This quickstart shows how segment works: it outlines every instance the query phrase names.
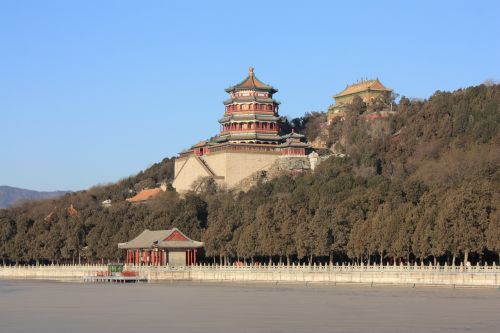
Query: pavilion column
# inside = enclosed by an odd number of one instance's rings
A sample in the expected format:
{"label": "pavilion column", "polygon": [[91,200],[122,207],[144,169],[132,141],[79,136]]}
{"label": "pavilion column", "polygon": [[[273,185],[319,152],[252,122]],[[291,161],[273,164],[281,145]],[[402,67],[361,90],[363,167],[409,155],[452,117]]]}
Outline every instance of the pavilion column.
{"label": "pavilion column", "polygon": [[196,261],[197,257],[196,259],[197,249],[194,249],[194,265],[196,265]]}

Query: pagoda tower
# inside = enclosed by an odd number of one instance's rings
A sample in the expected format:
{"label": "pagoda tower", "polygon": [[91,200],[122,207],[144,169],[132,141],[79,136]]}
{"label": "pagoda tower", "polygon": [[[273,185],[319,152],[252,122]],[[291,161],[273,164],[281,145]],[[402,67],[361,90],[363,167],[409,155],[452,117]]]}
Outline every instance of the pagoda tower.
{"label": "pagoda tower", "polygon": [[240,83],[230,87],[225,90],[230,96],[224,103],[225,109],[224,116],[219,121],[221,127],[219,135],[208,140],[204,140],[179,153],[175,161],[174,179],[172,185],[180,193],[192,190],[197,191],[206,179],[212,179],[217,185],[228,188],[243,188],[261,174],[268,170],[286,170],[286,172],[300,172],[318,163],[309,161],[310,148],[303,135],[294,132],[280,136],[278,108],[280,103],[272,97],[278,90],[271,86],[260,81],[254,74],[254,69],[250,67],[248,76]]}
{"label": "pagoda tower", "polygon": [[278,119],[279,119],[278,110],[280,103],[273,98],[273,94],[279,91],[273,87],[262,82],[255,76],[253,67],[250,67],[248,76],[240,83],[230,87],[224,90],[229,94],[229,99],[224,101],[225,111],[223,118],[219,120],[221,127],[221,131],[216,140],[217,143],[224,143],[269,144],[276,145],[280,143]]}

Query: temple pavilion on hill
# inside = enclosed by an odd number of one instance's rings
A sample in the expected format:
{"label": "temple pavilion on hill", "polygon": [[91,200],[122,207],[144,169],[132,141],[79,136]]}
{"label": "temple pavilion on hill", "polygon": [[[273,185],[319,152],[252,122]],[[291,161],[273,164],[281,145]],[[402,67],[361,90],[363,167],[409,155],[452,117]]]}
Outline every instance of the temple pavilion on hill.
{"label": "temple pavilion on hill", "polygon": [[278,90],[260,81],[254,74],[254,69],[250,68],[248,77],[240,83],[225,90],[230,95],[228,100],[224,101],[225,111],[223,118],[219,120],[221,127],[221,134],[217,137],[216,142],[221,143],[225,142],[263,144],[278,144],[281,139],[279,135],[278,118],[278,108],[280,103],[273,98],[273,94],[277,92]]}
{"label": "temple pavilion on hill", "polygon": [[348,86],[341,92],[333,96],[335,103],[328,108],[328,118],[330,119],[338,116],[342,116],[347,105],[351,103],[356,96],[361,98],[367,105],[368,109],[378,99],[389,96],[393,90],[387,88],[377,79],[373,80],[364,80]]}
{"label": "temple pavilion on hill", "polygon": [[219,184],[230,188],[237,187],[243,180],[260,171],[265,171],[281,158],[291,158],[306,159],[311,150],[303,135],[296,133],[280,136],[279,117],[278,111],[280,103],[272,97],[278,90],[271,86],[262,82],[255,76],[254,69],[250,67],[248,76],[240,83],[230,87],[225,90],[230,96],[224,103],[225,110],[223,117],[219,120],[221,133],[209,141],[203,141],[180,153],[175,163],[175,172],[173,187],[182,192],[192,189],[196,180],[206,177],[212,178]]}
{"label": "temple pavilion on hill", "polygon": [[139,235],[133,239],[127,242],[118,244],[118,248],[126,250],[126,264],[133,265],[146,265],[163,266],[168,264],[172,266],[182,266],[196,264],[198,251],[205,245],[201,242],[192,240],[182,233],[179,229],[174,228],[169,230],[161,230],[153,231],[146,229]]}

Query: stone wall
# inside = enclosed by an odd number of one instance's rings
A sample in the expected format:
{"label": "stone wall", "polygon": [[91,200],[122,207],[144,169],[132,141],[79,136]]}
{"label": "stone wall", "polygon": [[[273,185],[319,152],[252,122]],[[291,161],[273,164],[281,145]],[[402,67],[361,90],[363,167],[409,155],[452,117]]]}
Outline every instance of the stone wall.
{"label": "stone wall", "polygon": [[80,279],[84,276],[89,275],[96,275],[98,272],[107,271],[107,265],[51,265],[45,266],[0,266],[0,279]]}
{"label": "stone wall", "polygon": [[229,154],[223,151],[221,152],[215,152],[205,155],[201,156],[201,158],[205,161],[206,165],[210,168],[215,175],[221,177],[225,177],[227,173],[227,159]]}
{"label": "stone wall", "polygon": [[227,161],[227,172],[225,182],[229,188],[236,186],[244,179],[250,176],[255,172],[269,168],[280,156],[274,153],[269,153],[241,152],[230,152]]}
{"label": "stone wall", "polygon": [[[198,158],[194,156],[190,156],[177,159],[175,163],[175,176],[172,186],[179,192],[185,192],[191,189],[191,185],[200,178],[214,176],[218,184],[230,188],[237,186],[242,180],[250,176],[260,170],[264,170],[272,165],[276,160],[280,158],[280,154],[263,152],[240,152],[224,151],[222,152],[216,152],[204,155]],[[214,174],[212,175],[204,169],[201,163],[204,163],[207,168]]]}
{"label": "stone wall", "polygon": [[[152,281],[252,282],[285,283],[320,283],[333,285],[340,284],[375,284],[393,285],[459,287],[500,287],[500,269],[495,266],[475,266],[471,267],[457,266],[415,266],[411,265],[389,266],[315,266],[226,266],[199,265],[188,267],[166,267],[130,266],[125,269],[137,271]],[[21,278],[28,279],[79,279],[86,275],[94,275],[99,271],[106,271],[107,267],[102,265],[94,266],[38,266],[0,267],[0,278],[7,279]]]}
{"label": "stone wall", "polygon": [[211,176],[209,172],[203,168],[202,164],[197,159],[194,155],[190,156],[176,159],[175,164],[175,175],[174,180],[172,186],[180,192],[185,192],[191,189],[192,183],[200,178]]}
{"label": "stone wall", "polygon": [[289,283],[357,284],[413,285],[440,286],[500,287],[500,270],[494,266],[465,267],[399,266],[284,266],[257,267],[251,266],[238,267],[230,266],[198,266],[187,269],[165,269],[159,268],[147,271],[148,277],[152,280],[171,280],[252,282]]}

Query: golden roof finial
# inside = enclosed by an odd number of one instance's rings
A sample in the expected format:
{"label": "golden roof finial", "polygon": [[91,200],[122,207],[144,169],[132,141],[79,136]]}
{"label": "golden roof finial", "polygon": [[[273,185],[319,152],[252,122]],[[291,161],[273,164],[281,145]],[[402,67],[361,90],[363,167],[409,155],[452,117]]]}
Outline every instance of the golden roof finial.
{"label": "golden roof finial", "polygon": [[254,68],[253,67],[249,67],[249,75],[253,76],[254,74]]}

